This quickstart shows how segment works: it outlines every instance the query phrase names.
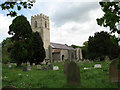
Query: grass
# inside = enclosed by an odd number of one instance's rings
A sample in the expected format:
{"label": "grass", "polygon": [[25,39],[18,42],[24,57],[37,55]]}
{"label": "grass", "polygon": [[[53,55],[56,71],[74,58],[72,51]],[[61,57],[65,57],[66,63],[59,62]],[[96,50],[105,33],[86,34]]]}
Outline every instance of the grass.
{"label": "grass", "polygon": [[[37,71],[36,66],[32,66],[32,70],[31,71],[23,72],[21,67],[18,68],[14,65],[13,64],[11,69],[9,69],[7,64],[3,64],[2,67],[2,87],[6,86],[7,85],[11,85],[15,86],[19,88],[72,88],[69,86],[66,85],[66,77],[64,75],[63,66],[63,62],[58,62],[56,63],[51,63],[55,66],[59,66],[59,70],[58,71],[48,70],[38,70]],[[90,62],[88,65],[86,62],[77,63],[80,68],[80,72],[81,82],[82,83],[80,87],[72,87],[73,88],[116,88],[118,87],[117,84],[113,83],[109,83],[109,66],[110,62]],[[97,64],[101,64],[102,66],[102,68],[100,69],[94,69],[94,65]],[[92,68],[90,69],[84,70],[84,67]]]}

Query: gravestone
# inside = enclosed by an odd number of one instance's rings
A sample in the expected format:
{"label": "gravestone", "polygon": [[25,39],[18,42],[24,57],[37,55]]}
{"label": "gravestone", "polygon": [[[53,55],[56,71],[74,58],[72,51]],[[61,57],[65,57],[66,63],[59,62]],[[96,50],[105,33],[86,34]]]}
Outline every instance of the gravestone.
{"label": "gravestone", "polygon": [[117,65],[117,58],[115,61],[114,59],[111,63],[109,68],[110,72],[110,81],[111,83],[115,82],[119,82],[120,84],[120,70],[118,70]]}
{"label": "gravestone", "polygon": [[86,60],[85,61],[86,64],[90,64],[90,62],[88,59]]}
{"label": "gravestone", "polygon": [[111,59],[107,56],[105,58],[106,63],[107,62]]}
{"label": "gravestone", "polygon": [[35,66],[35,63],[33,63],[33,66]]}
{"label": "gravestone", "polygon": [[59,67],[57,66],[53,66],[53,70],[59,70]]}
{"label": "gravestone", "polygon": [[81,85],[80,78],[80,70],[79,66],[76,66],[78,65],[74,62],[73,61],[69,62],[67,62],[69,61],[65,62],[64,69],[64,73],[67,79],[67,84],[71,86],[80,86]]}
{"label": "gravestone", "polygon": [[27,69],[27,66],[24,66],[23,68],[23,72],[24,70],[26,73]]}
{"label": "gravestone", "polygon": [[8,64],[8,68],[11,68],[12,66],[10,62]]}
{"label": "gravestone", "polygon": [[14,87],[16,86],[10,85],[3,87],[2,90],[19,90],[21,89]]}
{"label": "gravestone", "polygon": [[47,70],[47,67],[44,67],[41,69],[46,70]]}
{"label": "gravestone", "polygon": [[40,70],[41,69],[41,65],[37,65],[37,69]]}
{"label": "gravestone", "polygon": [[53,68],[52,64],[49,64],[48,67],[48,69],[52,70]]}
{"label": "gravestone", "polygon": [[30,63],[27,63],[27,70],[30,71],[31,69]]}
{"label": "gravestone", "polygon": [[101,64],[96,64],[95,63],[94,68],[102,68]]}

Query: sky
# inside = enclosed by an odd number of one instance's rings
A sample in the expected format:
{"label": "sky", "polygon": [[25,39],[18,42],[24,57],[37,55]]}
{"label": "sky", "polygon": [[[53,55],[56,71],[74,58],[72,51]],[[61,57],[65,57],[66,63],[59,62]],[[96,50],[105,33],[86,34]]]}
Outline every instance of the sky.
{"label": "sky", "polygon": [[[18,11],[18,15],[24,14],[23,15],[26,17],[31,24],[31,16],[33,16],[42,13],[48,16],[49,16],[50,24],[50,42],[65,44],[72,45],[72,44],[82,46],[84,42],[88,40],[89,36],[93,36],[95,32],[105,31],[109,31],[109,28],[100,27],[97,23],[96,19],[99,18],[100,18],[104,15],[103,11],[102,11],[98,1],[90,0],[85,0],[83,3],[83,0],[62,0],[43,0],[45,1],[40,0],[36,0],[33,7],[29,10],[27,9],[23,9],[20,11]],[[2,42],[6,37],[10,37],[7,32],[9,31],[9,25],[12,24],[12,20],[15,18],[12,18],[6,15],[8,11],[2,11],[0,7],[0,42]]]}

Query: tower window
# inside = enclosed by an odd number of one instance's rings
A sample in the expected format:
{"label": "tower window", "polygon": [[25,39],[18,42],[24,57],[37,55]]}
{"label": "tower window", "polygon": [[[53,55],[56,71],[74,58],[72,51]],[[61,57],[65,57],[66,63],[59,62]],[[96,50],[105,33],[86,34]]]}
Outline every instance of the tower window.
{"label": "tower window", "polygon": [[37,28],[37,21],[35,21],[35,28]]}
{"label": "tower window", "polygon": [[47,22],[45,20],[45,28],[47,28]]}

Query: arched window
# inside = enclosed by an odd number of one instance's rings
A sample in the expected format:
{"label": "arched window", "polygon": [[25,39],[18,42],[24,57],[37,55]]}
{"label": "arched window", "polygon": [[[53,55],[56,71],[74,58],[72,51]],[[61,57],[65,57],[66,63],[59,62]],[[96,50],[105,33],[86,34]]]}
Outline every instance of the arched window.
{"label": "arched window", "polygon": [[35,21],[35,28],[37,28],[37,21]]}
{"label": "arched window", "polygon": [[45,28],[47,28],[47,22],[45,20]]}

